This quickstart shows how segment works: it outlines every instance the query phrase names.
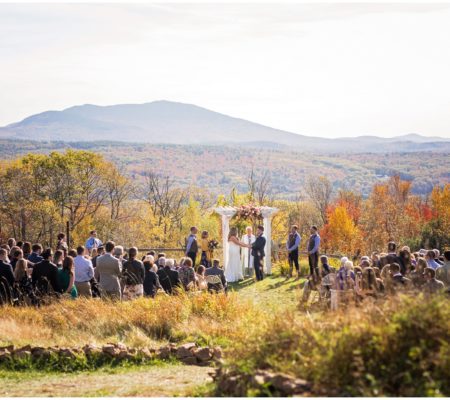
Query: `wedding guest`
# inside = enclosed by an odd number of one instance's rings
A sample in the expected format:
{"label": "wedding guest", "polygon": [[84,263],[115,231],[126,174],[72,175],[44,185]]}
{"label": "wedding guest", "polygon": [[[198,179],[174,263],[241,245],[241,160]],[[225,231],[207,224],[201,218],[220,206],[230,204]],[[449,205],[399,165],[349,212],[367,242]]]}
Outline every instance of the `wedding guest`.
{"label": "wedding guest", "polygon": [[436,278],[444,283],[445,286],[448,290],[450,287],[450,250],[448,250],[444,252],[444,264],[436,270]]}
{"label": "wedding guest", "polygon": [[32,247],[30,242],[24,242],[22,249],[24,258],[27,260],[32,251]]}
{"label": "wedding guest", "polygon": [[412,283],[413,287],[417,289],[421,289],[425,283],[425,278],[424,274],[425,270],[428,266],[426,261],[423,257],[419,257],[416,262],[414,269],[410,272],[408,276]]}
{"label": "wedding guest", "polygon": [[62,293],[66,293],[70,294],[72,298],[78,298],[78,292],[75,284],[74,263],[74,259],[70,256],[65,257],[63,262],[61,268],[58,268],[58,275],[59,283]]}
{"label": "wedding guest", "polygon": [[207,290],[208,288],[208,286],[206,280],[205,273],[206,269],[205,266],[201,265],[197,268],[196,279],[197,286],[200,291]]}
{"label": "wedding guest", "polygon": [[187,239],[186,247],[186,251],[185,255],[191,259],[192,261],[192,266],[195,267],[196,260],[198,249],[198,244],[196,235],[198,231],[197,227],[193,226],[190,230],[190,234]]}
{"label": "wedding guest", "polygon": [[9,238],[7,241],[7,243],[10,249],[13,247],[15,247],[17,245],[16,242],[15,238]]}
{"label": "wedding guest", "polygon": [[104,294],[111,299],[121,299],[121,290],[119,278],[122,271],[122,265],[120,261],[112,255],[115,247],[115,243],[111,241],[108,241],[105,246],[106,253],[97,259],[97,266],[95,272],[95,276]]}
{"label": "wedding guest", "polygon": [[125,277],[125,285],[123,293],[123,300],[132,300],[143,296],[144,292],[143,284],[145,277],[145,271],[143,263],[141,261],[136,259],[138,251],[136,247],[131,247],[128,251],[129,259],[123,263],[122,273]]}
{"label": "wedding guest", "polygon": [[220,268],[220,262],[218,259],[214,259],[212,263],[214,265],[211,267],[206,269],[205,273],[205,277],[214,275],[219,277],[220,279],[220,283],[209,283],[208,281],[208,291],[215,292],[219,292],[223,291],[227,289],[227,283],[224,272],[222,268]]}
{"label": "wedding guest", "polygon": [[7,251],[1,247],[0,252],[0,277],[4,277],[12,287],[14,283],[14,278],[13,269],[10,263],[7,262]]}
{"label": "wedding guest", "polygon": [[291,228],[291,232],[289,233],[288,238],[286,245],[288,253],[289,269],[289,277],[292,277],[293,269],[294,264],[297,274],[297,278],[301,277],[300,276],[299,261],[299,248],[301,240],[301,237],[298,232],[298,226],[294,224]]}
{"label": "wedding guest", "polygon": [[96,263],[98,258],[105,253],[104,246],[102,245],[95,250],[97,251],[96,255],[91,258],[91,259],[94,269],[96,268]]}
{"label": "wedding guest", "polygon": [[204,230],[206,231],[202,231],[200,244],[201,254],[200,264],[201,264],[208,267],[210,265],[211,257],[211,252],[209,248],[209,235],[208,231]]}
{"label": "wedding guest", "polygon": [[[193,268],[193,264],[191,259],[187,258],[181,266],[178,272],[179,274],[179,278],[183,286],[186,291],[193,290],[195,287],[196,278],[194,269]],[[168,261],[170,260],[166,260],[166,264]]]}
{"label": "wedding guest", "polygon": [[426,267],[428,268],[425,268],[424,274],[426,282],[423,287],[423,289],[424,293],[429,294],[427,295],[434,294],[441,292],[445,289],[445,284],[441,281],[436,279],[436,270],[430,267]]}
{"label": "wedding guest", "polygon": [[97,232],[96,230],[92,230],[91,232],[90,230],[90,236],[88,240],[86,242],[85,246],[89,253],[91,252],[93,248],[97,248],[102,245],[102,244],[101,240],[97,238]]}
{"label": "wedding guest", "polygon": [[62,250],[56,250],[53,257],[53,262],[58,268],[62,268],[64,256],[64,254]]}
{"label": "wedding guest", "polygon": [[426,253],[425,258],[427,262],[428,267],[429,267],[435,270],[440,266],[435,260],[435,258],[436,254],[435,254],[434,250],[428,250]]}
{"label": "wedding guest", "polygon": [[70,249],[68,253],[68,255],[72,257],[73,258],[77,257],[77,250],[75,249]]}
{"label": "wedding guest", "polygon": [[318,265],[319,256],[320,238],[317,227],[313,225],[310,230],[311,235],[308,242],[307,247],[308,257],[310,272],[311,276],[315,275],[317,277],[319,276]]}
{"label": "wedding guest", "polygon": [[84,246],[78,246],[77,249],[77,255],[74,259],[74,268],[75,284],[77,292],[80,297],[92,297],[92,293],[90,281],[94,276],[94,272],[92,262],[85,256],[86,250]]}
{"label": "wedding guest", "polygon": [[57,236],[57,242],[56,249],[59,250],[63,251],[64,256],[67,255],[68,251],[68,246],[65,239],[65,234],[63,233],[59,233]]}
{"label": "wedding guest", "polygon": [[144,263],[143,261],[145,272],[145,276],[143,286],[144,292],[144,296],[149,297],[155,297],[156,293],[157,293],[158,289],[163,289],[159,281],[157,273],[157,269],[154,263],[154,255],[147,255],[144,259]]}
{"label": "wedding guest", "polygon": [[32,281],[34,286],[37,286],[42,278],[46,278],[52,287],[55,292],[60,292],[60,288],[58,278],[58,269],[55,264],[51,262],[53,254],[52,254],[52,249],[48,248],[42,252],[42,260],[34,265],[32,273]]}
{"label": "wedding guest", "polygon": [[321,266],[321,276],[324,277],[327,275],[331,273],[335,273],[335,269],[329,265],[328,261],[328,257],[326,255],[322,255],[320,258]]}
{"label": "wedding guest", "polygon": [[[22,259],[17,261],[16,267],[14,271],[14,281],[20,284],[27,283],[28,285],[31,281],[28,275],[28,271],[26,259]],[[1,249],[0,251],[0,261],[1,259]],[[0,270],[1,268],[1,260],[0,262]],[[24,280],[25,278],[26,282]]]}
{"label": "wedding guest", "polygon": [[43,257],[41,256],[42,250],[42,245],[37,243],[32,245],[32,253],[29,255],[28,260],[34,264],[35,264],[43,260]]}
{"label": "wedding guest", "polygon": [[445,263],[444,262],[440,260],[440,251],[437,249],[433,249],[433,250],[435,254],[435,259],[434,257],[435,262],[441,266]]}
{"label": "wedding guest", "polygon": [[400,273],[400,265],[397,263],[393,263],[391,264],[390,265],[390,272],[392,279],[393,287],[396,292],[397,289],[404,290],[405,290],[409,288],[411,284],[411,281]]}

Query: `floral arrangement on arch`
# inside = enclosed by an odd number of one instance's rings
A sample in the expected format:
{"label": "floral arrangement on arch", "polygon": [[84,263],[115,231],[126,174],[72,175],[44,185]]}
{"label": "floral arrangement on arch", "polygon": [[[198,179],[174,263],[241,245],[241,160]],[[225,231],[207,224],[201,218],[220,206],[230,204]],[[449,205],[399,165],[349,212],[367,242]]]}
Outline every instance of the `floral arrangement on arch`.
{"label": "floral arrangement on arch", "polygon": [[260,207],[258,207],[254,205],[242,205],[237,209],[236,218],[241,219],[261,219],[262,215]]}

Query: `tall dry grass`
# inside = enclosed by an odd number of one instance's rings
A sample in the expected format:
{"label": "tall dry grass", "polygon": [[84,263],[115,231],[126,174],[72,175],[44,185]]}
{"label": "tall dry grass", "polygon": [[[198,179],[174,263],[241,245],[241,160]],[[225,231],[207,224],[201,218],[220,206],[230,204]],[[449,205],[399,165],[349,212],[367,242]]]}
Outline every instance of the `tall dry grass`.
{"label": "tall dry grass", "polygon": [[236,294],[224,295],[210,295],[206,293],[197,295],[184,294],[172,297],[158,296],[154,299],[143,298],[132,302],[107,302],[94,299],[63,300],[40,308],[22,307],[0,307],[0,339],[3,344],[66,345],[83,345],[87,343],[101,343],[121,341],[132,346],[151,346],[157,343],[172,341],[192,340],[207,344],[228,344],[243,339],[253,327],[259,329],[260,325],[257,321],[263,321],[262,314],[254,308],[251,302],[240,299]]}

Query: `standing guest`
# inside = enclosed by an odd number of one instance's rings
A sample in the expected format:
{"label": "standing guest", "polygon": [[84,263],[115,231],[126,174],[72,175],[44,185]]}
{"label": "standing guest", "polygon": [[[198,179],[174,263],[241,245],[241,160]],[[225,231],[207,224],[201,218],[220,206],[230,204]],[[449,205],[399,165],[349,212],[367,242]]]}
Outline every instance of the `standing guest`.
{"label": "standing guest", "polygon": [[97,259],[97,266],[95,272],[95,276],[101,288],[107,297],[118,300],[121,300],[121,290],[119,278],[122,271],[122,265],[120,261],[112,255],[115,247],[115,243],[111,241],[108,241],[105,246],[106,253]]}
{"label": "standing guest", "polygon": [[97,253],[95,256],[93,256],[91,260],[93,265],[94,269],[96,268],[96,264],[98,257],[99,257],[105,253],[103,244],[102,246],[100,246],[96,249]]}
{"label": "standing guest", "polygon": [[13,286],[15,280],[14,278],[13,269],[11,265],[6,261],[7,259],[7,251],[1,247],[0,252],[0,277],[4,277],[7,280],[11,287]]}
{"label": "standing guest", "polygon": [[201,265],[198,268],[196,275],[196,280],[198,289],[202,291],[208,289],[208,286],[206,280],[205,273],[206,269],[205,266]]}
{"label": "standing guest", "polygon": [[80,297],[92,297],[92,293],[90,281],[94,276],[94,272],[93,268],[92,263],[89,259],[85,257],[86,250],[84,246],[78,246],[77,249],[77,255],[74,260],[75,278],[75,284],[77,292]]}
{"label": "standing guest", "polygon": [[197,227],[193,226],[190,230],[190,234],[187,239],[186,248],[186,256],[190,258],[192,261],[192,266],[195,267],[196,260],[198,249],[198,244],[197,240],[196,235],[198,231]]}
{"label": "standing guest", "polygon": [[390,264],[397,263],[400,267],[400,271],[403,276],[406,272],[406,268],[403,264],[403,260],[398,257],[397,254],[397,244],[392,241],[388,243],[388,254],[385,255],[380,258],[380,263],[381,267],[383,267],[388,264]]}
{"label": "standing guest", "polygon": [[154,255],[147,255],[144,259],[143,265],[145,270],[145,276],[143,286],[144,292],[144,296],[149,297],[155,297],[156,293],[157,293],[158,289],[162,289],[159,280],[157,273],[157,269],[154,263]]}
{"label": "standing guest", "polygon": [[313,225],[310,230],[311,235],[309,239],[307,247],[308,257],[310,272],[311,277],[315,276],[317,277],[319,276],[318,265],[319,256],[320,238],[317,227]]}
{"label": "standing guest", "polygon": [[246,234],[240,239],[244,244],[248,246],[248,248],[244,247],[241,250],[243,269],[243,276],[253,277],[254,271],[253,267],[254,263],[253,257],[251,254],[251,245],[255,242],[256,238],[253,234],[253,230],[251,226],[246,226]]}
{"label": "standing guest", "polygon": [[145,270],[142,261],[136,259],[138,251],[136,247],[131,247],[128,251],[129,259],[124,262],[122,272],[125,277],[125,285],[123,295],[123,300],[132,300],[143,296],[144,292],[143,285],[145,277]]}
{"label": "standing guest", "polygon": [[59,233],[57,236],[57,242],[56,249],[59,250],[63,251],[64,256],[66,256],[68,252],[68,246],[66,242],[65,235],[64,233]]}
{"label": "standing guest", "polygon": [[169,275],[168,274],[165,269],[165,261],[166,261],[165,257],[158,257],[157,262],[158,269],[157,272],[158,278],[161,285],[165,292],[169,294],[172,290],[170,279]]}
{"label": "standing guest", "polygon": [[23,250],[16,246],[12,252],[12,256],[10,259],[10,263],[14,271],[15,267],[15,266],[18,260],[23,258]]}
{"label": "standing guest", "polygon": [[77,257],[77,250],[75,249],[71,249],[67,252],[69,253],[67,254],[73,258]]}
{"label": "standing guest", "polygon": [[263,260],[265,256],[265,250],[266,240],[263,235],[264,231],[264,227],[260,225],[257,229],[257,233],[255,242],[251,246],[252,250],[252,254],[251,254],[254,258],[254,266],[256,278],[257,281],[260,281],[264,279],[263,268]]}
{"label": "standing guest", "polygon": [[426,253],[425,258],[427,262],[428,267],[429,267],[435,270],[440,266],[435,260],[435,254],[434,250],[428,250]]}
{"label": "standing guest", "polygon": [[123,246],[119,245],[116,245],[113,252],[114,257],[117,258],[123,265],[124,259],[124,250]]}
{"label": "standing guest", "polygon": [[381,268],[380,257],[378,253],[377,252],[373,252],[371,256],[372,267],[380,269]]}
{"label": "standing guest", "polygon": [[425,270],[428,266],[426,261],[423,257],[419,257],[416,262],[414,269],[410,272],[408,276],[412,283],[413,287],[417,289],[421,289],[425,283],[425,278],[424,274]]}
{"label": "standing guest", "polygon": [[448,250],[444,252],[444,264],[436,270],[436,278],[444,283],[445,286],[448,290],[450,287],[450,250]]}
{"label": "standing guest", "polygon": [[34,265],[32,275],[32,282],[34,286],[38,285],[41,278],[46,278],[52,287],[55,292],[60,292],[60,288],[58,278],[58,269],[55,264],[51,262],[53,254],[52,254],[52,249],[48,248],[42,252],[42,260]]}
{"label": "standing guest", "polygon": [[206,231],[202,231],[200,245],[201,251],[201,255],[200,264],[201,264],[205,266],[209,266],[211,261],[211,251],[209,248],[209,235],[208,231],[204,230]]}
{"label": "standing guest", "polygon": [[300,278],[299,259],[299,248],[301,240],[301,237],[298,232],[298,226],[294,224],[291,228],[291,232],[288,236],[288,241],[287,239],[286,247],[288,252],[289,270],[289,277],[292,277],[293,269],[294,264],[297,274],[297,278]]}
{"label": "standing guest", "polygon": [[22,250],[23,250],[23,255],[25,259],[29,259],[28,258],[32,251],[32,247],[30,242],[24,242]]}
{"label": "standing guest", "polygon": [[89,253],[91,252],[93,248],[97,248],[101,246],[102,244],[101,240],[97,238],[97,232],[96,230],[92,230],[91,232],[90,230],[90,236],[88,240],[86,242],[85,246]]}
{"label": "standing guest", "polygon": [[215,283],[209,283],[208,281],[208,291],[213,292],[221,292],[227,289],[227,283],[224,272],[222,268],[220,268],[220,263],[218,259],[214,259],[213,262],[213,266],[209,268],[206,269],[205,274],[205,280],[207,276],[218,276],[220,279],[220,284],[219,282]]}
{"label": "standing guest", "polygon": [[74,263],[74,259],[70,256],[65,257],[61,267],[62,268],[58,268],[58,277],[61,290],[62,293],[66,293],[70,294],[72,298],[78,298],[78,293],[75,284]]}
{"label": "standing guest", "polygon": [[[30,285],[31,281],[28,274],[27,263],[28,262],[24,259],[18,260],[18,261],[16,265],[16,269],[14,271],[14,281],[18,283],[19,283],[19,287],[24,286]],[[0,251],[0,261],[1,259],[1,249]],[[0,270],[1,268],[1,260],[0,262]]]}
{"label": "standing guest", "polygon": [[62,268],[63,264],[64,254],[62,250],[56,250],[54,254],[53,261],[53,262],[58,268]]}
{"label": "standing guest", "polygon": [[427,295],[434,294],[441,292],[445,289],[445,284],[441,281],[436,279],[436,270],[430,267],[426,267],[428,268],[425,268],[424,274],[426,282],[423,287],[423,289],[424,293],[429,294]]}
{"label": "standing guest", "polygon": [[336,272],[334,268],[329,265],[328,258],[326,255],[322,255],[320,258],[321,266],[321,273],[322,277],[324,277],[329,274],[331,273],[335,273]]}
{"label": "standing guest", "polygon": [[[181,266],[178,272],[179,274],[179,278],[183,286],[186,291],[194,289],[196,280],[196,277],[195,272],[192,265],[193,265],[191,258],[187,258]],[[168,260],[167,259],[166,264]]]}
{"label": "standing guest", "polygon": [[43,260],[43,258],[41,255],[42,251],[42,247],[41,244],[33,244],[32,247],[32,253],[29,255],[28,260],[34,264],[35,264]]}

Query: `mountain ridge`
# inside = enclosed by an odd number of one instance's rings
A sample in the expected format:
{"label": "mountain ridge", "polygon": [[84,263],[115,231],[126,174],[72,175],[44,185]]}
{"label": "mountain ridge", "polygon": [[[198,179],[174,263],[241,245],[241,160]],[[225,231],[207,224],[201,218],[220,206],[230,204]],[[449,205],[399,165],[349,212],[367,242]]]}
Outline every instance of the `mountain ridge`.
{"label": "mountain ridge", "polygon": [[416,151],[420,145],[426,148],[436,149],[436,143],[442,143],[445,151],[450,150],[450,139],[434,137],[430,138],[413,133],[391,138],[384,138],[370,135],[332,139],[299,134],[274,128],[240,118],[233,117],[192,104],[162,100],[138,104],[131,103],[102,106],[91,104],[75,105],[60,111],[50,110],[29,116],[19,121],[0,128],[0,137],[9,138],[37,140],[88,141],[107,140],[129,142],[180,144],[219,144],[230,143],[254,144],[271,142],[285,146],[289,146],[308,151],[340,151],[349,152],[373,150],[373,146],[396,145],[400,151]]}

